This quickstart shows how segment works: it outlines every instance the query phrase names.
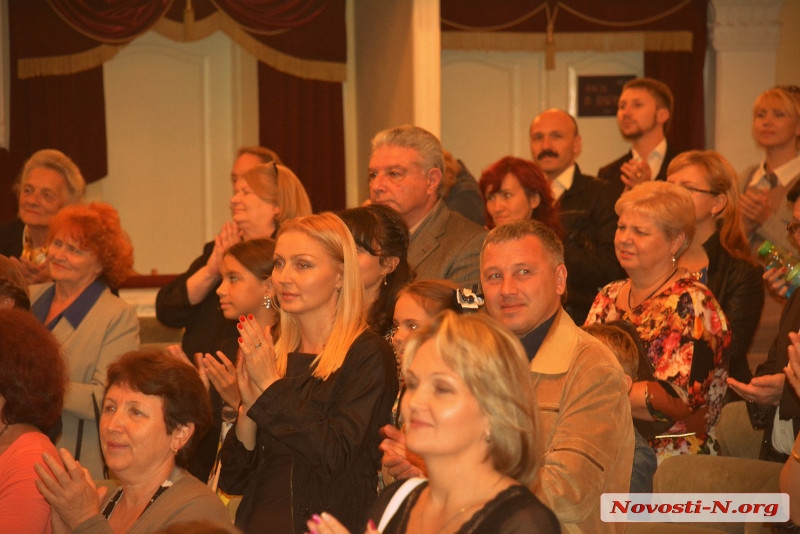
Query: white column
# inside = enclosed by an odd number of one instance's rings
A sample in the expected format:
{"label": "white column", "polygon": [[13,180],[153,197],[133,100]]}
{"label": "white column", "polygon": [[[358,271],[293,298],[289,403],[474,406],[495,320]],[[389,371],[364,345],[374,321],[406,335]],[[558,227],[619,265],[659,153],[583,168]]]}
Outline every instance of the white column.
{"label": "white column", "polygon": [[762,159],[763,155],[753,140],[751,134],[752,110],[755,99],[763,91],[775,85],[776,75],[776,54],[780,39],[780,12],[785,0],[713,0],[710,19],[711,41],[716,57],[713,148],[725,156],[739,172]]}
{"label": "white column", "polygon": [[423,127],[438,137],[441,137],[441,47],[440,14],[439,0],[414,0],[412,13],[413,43],[413,58],[414,124]]}

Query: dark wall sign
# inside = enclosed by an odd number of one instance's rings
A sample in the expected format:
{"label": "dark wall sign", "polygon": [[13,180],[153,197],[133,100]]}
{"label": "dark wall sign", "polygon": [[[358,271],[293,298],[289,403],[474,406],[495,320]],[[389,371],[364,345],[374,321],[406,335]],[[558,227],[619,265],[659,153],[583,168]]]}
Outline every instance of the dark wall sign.
{"label": "dark wall sign", "polygon": [[617,111],[617,103],[624,84],[637,76],[631,75],[619,75],[615,76],[578,76],[578,117],[596,117],[615,116]]}

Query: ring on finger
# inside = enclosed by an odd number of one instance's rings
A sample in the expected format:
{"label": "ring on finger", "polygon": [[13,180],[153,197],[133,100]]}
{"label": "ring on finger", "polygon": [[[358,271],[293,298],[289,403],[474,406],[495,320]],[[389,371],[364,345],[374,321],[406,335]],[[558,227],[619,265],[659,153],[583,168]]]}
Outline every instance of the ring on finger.
{"label": "ring on finger", "polygon": [[254,348],[258,349],[262,347],[263,346],[263,342],[260,342],[254,346],[256,347]]}

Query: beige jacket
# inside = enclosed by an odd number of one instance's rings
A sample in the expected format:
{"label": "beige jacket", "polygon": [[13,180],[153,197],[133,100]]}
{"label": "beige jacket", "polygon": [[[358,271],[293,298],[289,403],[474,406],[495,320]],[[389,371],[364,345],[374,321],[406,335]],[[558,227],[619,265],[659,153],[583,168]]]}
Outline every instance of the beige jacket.
{"label": "beige jacket", "polygon": [[603,523],[600,518],[600,495],[607,492],[628,493],[634,450],[634,437],[630,407],[623,371],[615,357],[604,345],[577,327],[565,311],[561,308],[530,366],[540,409],[540,433],[544,441],[544,455],[541,469],[533,488],[534,494],[556,514],[565,532],[606,533],[624,532],[625,523]]}

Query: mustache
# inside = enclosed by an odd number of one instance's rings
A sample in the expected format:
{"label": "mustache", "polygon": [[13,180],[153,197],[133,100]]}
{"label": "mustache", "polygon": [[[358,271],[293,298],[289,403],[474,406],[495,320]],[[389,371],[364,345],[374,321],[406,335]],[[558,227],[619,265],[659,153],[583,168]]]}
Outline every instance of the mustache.
{"label": "mustache", "polygon": [[551,150],[546,149],[539,153],[539,154],[536,159],[539,160],[544,159],[542,158],[549,157],[558,158],[559,156],[557,153]]}

